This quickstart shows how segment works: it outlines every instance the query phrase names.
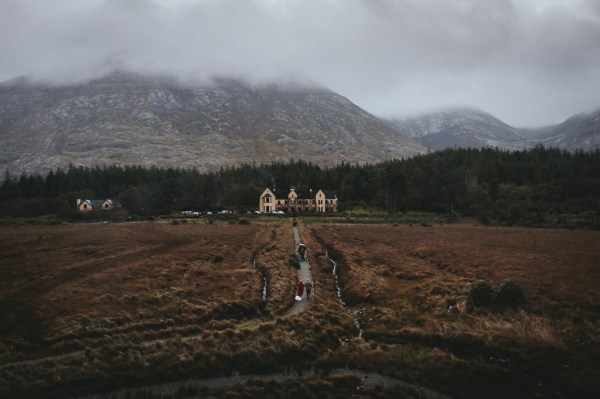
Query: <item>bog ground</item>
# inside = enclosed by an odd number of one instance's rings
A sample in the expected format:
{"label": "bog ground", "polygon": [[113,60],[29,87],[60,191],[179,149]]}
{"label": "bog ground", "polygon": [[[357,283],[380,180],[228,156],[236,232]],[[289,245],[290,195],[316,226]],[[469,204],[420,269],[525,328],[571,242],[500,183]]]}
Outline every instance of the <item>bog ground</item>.
{"label": "bog ground", "polygon": [[[599,232],[516,228],[483,227],[470,223],[422,225],[299,223],[300,236],[309,248],[309,259],[315,286],[314,297],[302,312],[291,312],[298,274],[291,220],[253,220],[245,226],[232,221],[195,220],[184,223],[156,222],[0,227],[0,393],[2,397],[73,397],[94,394],[116,397],[352,397],[411,397],[443,395],[454,397],[518,397],[593,398],[600,394],[600,297]],[[522,285],[528,301],[523,306],[472,308],[466,301],[472,282],[487,279],[494,287],[509,278]],[[213,379],[233,375],[247,378]],[[337,280],[332,276],[334,260]]]}

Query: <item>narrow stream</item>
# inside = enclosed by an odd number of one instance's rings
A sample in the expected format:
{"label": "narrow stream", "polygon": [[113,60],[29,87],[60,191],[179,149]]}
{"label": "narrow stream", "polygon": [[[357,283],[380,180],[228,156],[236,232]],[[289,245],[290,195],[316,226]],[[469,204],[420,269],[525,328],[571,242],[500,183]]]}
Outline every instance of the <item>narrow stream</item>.
{"label": "narrow stream", "polygon": [[358,330],[358,334],[357,338],[361,340],[363,336],[363,330],[362,326],[358,317],[358,311],[346,305],[342,297],[341,289],[338,281],[337,268],[337,263],[333,259],[329,257],[327,250],[326,251],[326,255],[328,260],[333,264],[333,268],[332,273],[337,294],[339,300],[341,304],[345,307],[346,311],[350,314]]}
{"label": "narrow stream", "polygon": [[[268,281],[266,273],[263,271],[258,271],[260,272],[263,279],[262,299],[262,300],[266,300],[267,299],[268,289]],[[254,269],[257,269],[256,264],[256,258],[254,258],[253,261],[253,265]]]}
{"label": "narrow stream", "polygon": [[267,294],[267,278],[265,277],[263,277],[264,285],[263,284],[262,299],[265,300],[266,300]]}

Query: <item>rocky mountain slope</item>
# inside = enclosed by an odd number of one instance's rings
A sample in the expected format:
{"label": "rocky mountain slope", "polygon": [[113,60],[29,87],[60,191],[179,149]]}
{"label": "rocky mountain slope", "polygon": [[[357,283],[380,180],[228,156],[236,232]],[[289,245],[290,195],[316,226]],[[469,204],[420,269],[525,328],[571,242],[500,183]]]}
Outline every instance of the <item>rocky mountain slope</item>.
{"label": "rocky mountain slope", "polygon": [[258,87],[231,80],[217,80],[208,85],[182,84],[170,79],[117,73],[91,82],[71,86],[53,87],[30,83],[22,78],[0,84],[0,170],[9,170],[12,174],[44,172],[69,165],[134,164],[197,168],[205,171],[232,164],[300,159],[323,165],[333,165],[343,160],[353,162],[373,162],[412,155],[426,151],[423,146],[397,133],[386,124],[340,95],[326,89],[296,85]]}
{"label": "rocky mountain slope", "polygon": [[492,147],[515,149],[520,148],[514,144],[523,139],[519,131],[487,113],[468,109],[459,109],[429,114],[420,117],[401,120],[393,120],[389,122],[393,128],[433,150],[457,147],[469,147],[473,148]]}
{"label": "rocky mountain slope", "polygon": [[592,150],[600,148],[600,110],[590,114],[577,115],[556,126],[550,126],[539,129],[520,129],[510,126],[489,114],[479,111],[467,109],[456,109],[447,111],[423,115],[419,117],[404,119],[389,120],[388,124],[399,133],[411,138],[433,150],[448,148],[480,148],[484,147],[517,150],[529,148],[542,144],[547,147],[556,147],[572,151],[579,149],[584,150]]}
{"label": "rocky mountain slope", "polygon": [[535,144],[542,144],[547,147],[557,147],[572,151],[580,149],[587,150],[591,150],[600,149],[600,110],[587,114],[581,114],[573,116],[562,123],[558,125],[539,130],[532,141]]}

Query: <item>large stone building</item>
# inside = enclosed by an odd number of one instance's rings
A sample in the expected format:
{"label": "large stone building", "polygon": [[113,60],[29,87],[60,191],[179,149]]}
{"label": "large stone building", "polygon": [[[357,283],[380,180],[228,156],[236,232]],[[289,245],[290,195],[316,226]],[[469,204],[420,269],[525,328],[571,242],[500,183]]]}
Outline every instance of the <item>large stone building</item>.
{"label": "large stone building", "polygon": [[[290,187],[290,190],[286,197],[281,196],[277,197],[274,190],[267,188],[262,193],[259,198],[259,211],[262,213],[270,213],[274,211],[283,211],[289,213],[300,213],[304,212],[323,213],[330,213],[338,211],[338,200],[335,191],[329,190],[321,190],[313,191],[312,189],[302,192],[296,190],[295,187]],[[283,194],[278,191],[277,194]]]}

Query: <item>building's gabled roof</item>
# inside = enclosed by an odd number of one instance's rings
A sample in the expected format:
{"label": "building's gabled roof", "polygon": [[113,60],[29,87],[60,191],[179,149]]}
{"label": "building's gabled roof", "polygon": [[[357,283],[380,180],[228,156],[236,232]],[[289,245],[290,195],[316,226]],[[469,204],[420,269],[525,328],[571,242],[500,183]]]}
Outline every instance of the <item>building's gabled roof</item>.
{"label": "building's gabled roof", "polygon": [[276,197],[275,192],[275,190],[271,190],[271,189],[267,187],[263,192],[261,195],[261,197],[274,196]]}
{"label": "building's gabled roof", "polygon": [[314,199],[316,193],[310,192],[312,191],[304,190],[300,191],[296,190],[296,192],[298,196],[299,199]]}
{"label": "building's gabled roof", "polygon": [[[308,199],[312,199],[314,200],[319,190],[308,189],[302,190],[294,189],[298,199],[302,199],[303,200]],[[271,191],[276,199],[287,200],[291,191],[292,190],[288,191],[284,197],[279,196],[276,194],[282,194],[280,189],[278,193],[274,190],[270,190],[268,187],[261,195],[261,197],[269,195],[269,191]],[[321,190],[327,199],[336,199],[336,190]]]}
{"label": "building's gabled roof", "polygon": [[321,190],[324,192],[326,200],[327,199],[335,199],[336,197],[336,191],[334,190]]}

